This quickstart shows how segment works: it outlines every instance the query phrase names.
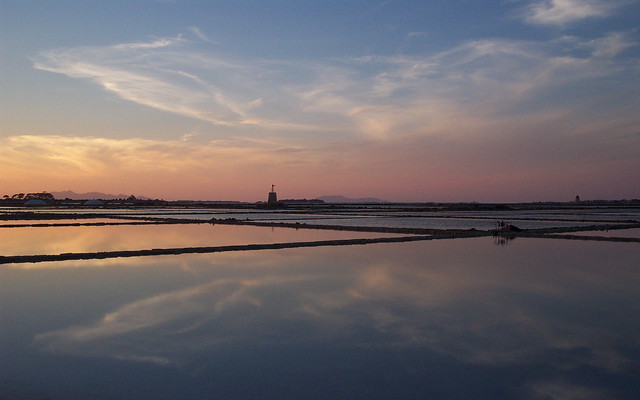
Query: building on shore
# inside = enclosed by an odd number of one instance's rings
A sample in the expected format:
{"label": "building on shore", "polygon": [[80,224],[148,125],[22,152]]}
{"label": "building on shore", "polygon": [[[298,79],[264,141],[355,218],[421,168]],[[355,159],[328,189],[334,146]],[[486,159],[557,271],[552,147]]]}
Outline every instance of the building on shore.
{"label": "building on shore", "polygon": [[278,204],[277,195],[274,189],[275,189],[275,185],[272,185],[272,188],[270,193],[269,191],[268,200],[268,205],[274,206]]}

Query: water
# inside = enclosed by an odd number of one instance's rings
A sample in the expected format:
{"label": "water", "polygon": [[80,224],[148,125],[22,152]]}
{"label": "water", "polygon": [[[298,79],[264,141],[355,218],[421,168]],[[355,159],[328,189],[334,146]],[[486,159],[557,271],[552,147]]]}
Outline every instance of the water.
{"label": "water", "polygon": [[[111,214],[115,216],[186,219],[207,221],[213,218],[220,219],[234,218],[239,220],[283,222],[295,222],[315,224],[331,224],[351,226],[380,226],[443,229],[487,229],[492,227],[496,220],[507,220],[524,229],[591,225],[605,223],[622,223],[631,221],[640,222],[640,208],[590,208],[490,211],[424,211],[406,210],[396,205],[391,208],[382,206],[367,208],[356,206],[336,210],[332,209],[322,210],[305,210],[285,209],[281,210],[202,208],[164,208],[82,209],[48,208],[28,209],[32,212],[61,213]],[[20,211],[25,209],[15,209],[5,208],[4,211]]]}
{"label": "water", "polygon": [[[495,228],[496,219],[454,218],[440,218],[406,217],[399,218],[387,217],[366,217],[350,218],[348,217],[338,218],[325,217],[321,219],[306,218],[300,219],[289,219],[285,222],[297,222],[309,224],[347,226],[380,227],[405,228],[410,229],[416,228],[421,229],[468,229],[489,230]],[[510,220],[511,223],[523,229],[545,228],[594,225],[593,222],[544,221],[543,221]],[[265,221],[276,222],[281,221],[278,219],[262,219]]]}
{"label": "water", "polygon": [[69,219],[65,218],[63,219],[34,219],[12,220],[0,220],[0,227],[11,226],[17,225],[26,227],[26,226],[39,224],[42,225],[58,225],[81,224],[92,224],[109,223],[107,224],[119,223],[123,224],[133,222],[129,219],[105,218],[79,218]]}
{"label": "water", "polygon": [[[490,237],[400,243],[90,260],[5,264],[0,267],[0,398],[37,399],[274,399],[636,399],[640,389],[640,298],[639,244],[518,237],[498,247]],[[0,255],[190,246],[203,246],[384,236],[372,233],[200,224],[190,225],[90,226],[30,228],[0,228]],[[608,231],[620,237],[637,235],[637,229]],[[367,215],[357,220],[385,220]]]}
{"label": "water", "polygon": [[615,237],[634,238],[640,239],[640,228],[631,228],[629,229],[620,229],[604,231],[583,231],[571,233],[574,235],[585,236]]}
{"label": "water", "polygon": [[640,303],[637,266],[638,247],[633,243],[593,243],[540,239],[518,239],[503,247],[494,247],[490,237],[357,247],[287,250],[118,260],[5,265],[0,271],[2,302],[2,390],[38,394],[52,398],[367,398],[541,398],[545,391],[579,392],[599,398],[634,398],[640,389],[637,379],[640,344],[638,339]]}
{"label": "water", "polygon": [[141,225],[77,226],[0,228],[0,256],[31,255],[71,253],[98,252],[125,250],[139,250],[161,248],[204,247],[235,245],[296,242],[399,236],[392,234],[385,234],[365,232],[359,232],[261,227],[205,224],[180,224],[158,225]]}

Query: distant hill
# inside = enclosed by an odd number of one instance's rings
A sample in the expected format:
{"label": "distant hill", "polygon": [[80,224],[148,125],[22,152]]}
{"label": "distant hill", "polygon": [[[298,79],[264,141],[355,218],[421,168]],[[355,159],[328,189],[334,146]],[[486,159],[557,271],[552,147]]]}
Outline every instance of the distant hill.
{"label": "distant hill", "polygon": [[327,203],[390,203],[387,201],[375,198],[349,198],[339,195],[332,195],[328,196],[317,197],[320,200],[322,200]]}
{"label": "distant hill", "polygon": [[[56,199],[61,199],[84,200],[96,199],[107,200],[122,199],[126,199],[131,195],[119,194],[116,195],[98,192],[77,193],[69,190],[65,191],[59,192],[50,192]],[[141,200],[148,200],[148,198],[141,196],[137,196],[135,197]]]}

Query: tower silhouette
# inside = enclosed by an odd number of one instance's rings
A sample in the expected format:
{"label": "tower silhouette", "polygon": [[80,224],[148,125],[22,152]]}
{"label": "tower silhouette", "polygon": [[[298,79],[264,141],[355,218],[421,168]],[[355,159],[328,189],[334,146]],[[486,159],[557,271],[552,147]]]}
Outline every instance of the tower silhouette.
{"label": "tower silhouette", "polygon": [[278,201],[277,199],[277,195],[274,189],[276,185],[272,185],[271,193],[270,191],[268,197],[268,204],[271,205],[276,205]]}

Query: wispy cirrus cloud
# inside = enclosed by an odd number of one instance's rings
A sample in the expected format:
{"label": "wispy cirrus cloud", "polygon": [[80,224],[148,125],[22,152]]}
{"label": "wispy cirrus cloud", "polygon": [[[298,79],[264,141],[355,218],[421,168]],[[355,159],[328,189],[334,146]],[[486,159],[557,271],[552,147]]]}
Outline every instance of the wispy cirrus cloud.
{"label": "wispy cirrus cloud", "polygon": [[591,40],[583,44],[583,46],[591,50],[593,55],[596,57],[607,58],[612,58],[617,56],[624,51],[633,47],[637,46],[637,43],[632,39],[628,33],[620,32],[612,32],[600,38]]}
{"label": "wispy cirrus cloud", "polygon": [[428,136],[461,133],[454,127],[465,122],[467,131],[482,132],[482,127],[488,124],[509,125],[515,119],[527,114],[539,118],[541,112],[557,116],[559,111],[577,115],[582,106],[592,100],[576,98],[570,103],[565,102],[554,104],[548,100],[580,82],[587,86],[596,85],[599,79],[619,79],[636,74],[633,62],[624,63],[613,60],[621,51],[635,45],[631,37],[623,33],[613,33],[599,39],[584,41],[577,38],[571,43],[544,43],[510,40],[491,39],[466,42],[449,50],[424,57],[406,56],[370,56],[354,59],[346,66],[332,72],[335,78],[322,85],[314,85],[301,96],[306,106],[316,111],[322,110],[344,115],[364,135],[379,139],[393,139],[409,135]]}
{"label": "wispy cirrus cloud", "polygon": [[256,125],[266,129],[311,129],[306,124],[269,118],[257,111],[263,103],[262,96],[268,93],[268,89],[251,77],[260,76],[261,70],[241,61],[226,60],[210,55],[196,52],[189,48],[189,42],[179,37],[158,39],[150,42],[128,43],[102,47],[84,47],[55,49],[41,53],[33,65],[37,69],[63,74],[73,78],[87,79],[124,99],[157,109],[210,122],[215,125],[232,126]]}
{"label": "wispy cirrus cloud", "polygon": [[194,26],[190,26],[189,28],[188,26],[188,30],[201,40],[202,40],[209,43],[216,44],[217,44],[217,42],[208,37],[199,27]]}
{"label": "wispy cirrus cloud", "polygon": [[138,42],[118,44],[111,47],[118,49],[130,50],[133,49],[153,49],[166,47],[174,45],[183,41],[179,35],[178,37],[174,38],[160,38],[155,40],[151,42]]}
{"label": "wispy cirrus cloud", "polygon": [[614,10],[620,6],[619,1],[587,0],[541,0],[534,3],[529,7],[526,16],[526,20],[531,23],[548,25],[562,25],[588,18],[605,17],[610,15]]}
{"label": "wispy cirrus cloud", "polygon": [[579,38],[548,43],[499,39],[489,39],[470,41],[438,53],[421,56],[391,55],[315,61],[242,59],[202,52],[182,37],[158,39],[150,42],[121,44],[112,46],[59,49],[43,52],[35,64],[35,68],[91,81],[124,99],[161,110],[210,122],[214,125],[237,128],[249,127],[277,131],[325,133],[314,138],[316,142],[325,137],[334,139],[340,135],[385,139],[408,135],[432,135],[446,124],[441,115],[451,118],[457,113],[466,120],[506,118],[506,111],[534,103],[542,105],[541,99],[549,97],[549,93],[581,80],[616,76],[623,80],[621,73],[633,74],[634,68],[611,61],[621,52],[636,45],[631,34],[613,31],[603,37],[586,41]]}

